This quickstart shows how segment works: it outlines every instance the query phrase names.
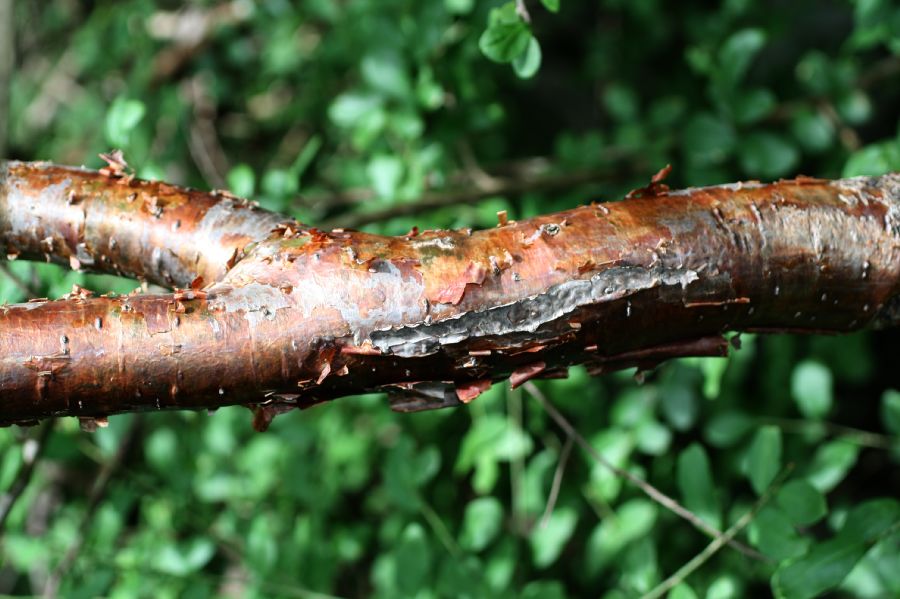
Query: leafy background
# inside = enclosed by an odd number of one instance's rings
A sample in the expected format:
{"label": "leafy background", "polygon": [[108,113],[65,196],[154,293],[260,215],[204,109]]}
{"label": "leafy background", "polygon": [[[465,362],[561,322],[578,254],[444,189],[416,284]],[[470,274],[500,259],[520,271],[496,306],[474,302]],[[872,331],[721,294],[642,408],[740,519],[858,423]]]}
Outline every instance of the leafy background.
{"label": "leafy background", "polygon": [[[394,415],[382,396],[360,396],[281,416],[266,434],[252,433],[247,409],[115,417],[92,436],[68,418],[32,430],[0,429],[0,490],[16,486],[39,446],[33,474],[6,521],[0,542],[0,593],[81,597],[582,597],[624,598],[645,594],[679,571],[668,597],[849,596],[900,596],[900,401],[896,330],[837,337],[745,336],[730,359],[679,359],[656,370],[639,386],[630,371],[595,379],[575,367],[567,380],[543,382],[523,393],[498,384],[466,409]],[[494,226],[498,209],[517,219],[594,200],[615,200],[670,162],[675,187],[806,174],[825,177],[900,171],[900,6],[888,0],[765,1],[529,0],[522,4],[465,0],[348,0],[193,2],[47,0],[14,4],[15,65],[9,88],[7,157],[101,166],[97,153],[118,146],[143,177],[236,192],[312,223],[398,234],[413,227]],[[701,554],[711,539],[577,448],[534,398],[542,392],[604,458],[674,497],[706,523],[724,531],[764,497],[737,538],[763,555],[753,559],[729,547]],[[93,289],[132,290],[134,282],[65,271],[51,265],[12,262],[0,278],[0,301],[63,295],[75,282]]]}

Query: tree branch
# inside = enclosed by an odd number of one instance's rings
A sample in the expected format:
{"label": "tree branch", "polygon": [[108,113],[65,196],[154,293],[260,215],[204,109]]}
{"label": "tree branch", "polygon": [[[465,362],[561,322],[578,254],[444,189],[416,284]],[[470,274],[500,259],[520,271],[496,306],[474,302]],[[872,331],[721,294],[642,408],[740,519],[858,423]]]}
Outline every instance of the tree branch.
{"label": "tree branch", "polygon": [[336,229],[326,234],[229,196],[134,180],[115,168],[101,173],[38,164],[8,163],[0,168],[0,237],[10,254],[66,262],[104,272],[121,272],[186,288],[172,294],[93,298],[81,291],[65,299],[10,306],[0,309],[0,422],[28,422],[56,415],[91,417],[147,409],[197,409],[239,404],[256,405],[256,426],[263,429],[277,412],[364,391],[388,391],[397,410],[427,409],[469,402],[492,383],[509,377],[515,387],[534,377],[562,376],[569,365],[584,363],[595,373],[633,366],[647,368],[676,355],[725,355],[728,346],[721,334],[728,330],[836,333],[900,323],[900,175],[827,181],[804,178],[770,184],[748,183],[670,192],[658,181],[623,202],[587,206],[481,231],[431,231],[394,238]]}

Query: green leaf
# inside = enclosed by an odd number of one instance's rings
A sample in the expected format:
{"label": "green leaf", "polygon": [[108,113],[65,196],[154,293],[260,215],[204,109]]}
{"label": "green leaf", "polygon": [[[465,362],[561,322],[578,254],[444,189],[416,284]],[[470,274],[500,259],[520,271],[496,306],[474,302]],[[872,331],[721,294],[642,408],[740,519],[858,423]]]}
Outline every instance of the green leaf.
{"label": "green leaf", "polygon": [[577,521],[577,515],[574,509],[565,507],[558,507],[549,518],[545,526],[537,525],[530,535],[530,541],[534,563],[537,568],[544,568],[550,566],[556,561],[575,529]]}
{"label": "green leaf", "polygon": [[780,470],[781,464],[782,442],[780,429],[774,426],[763,426],[755,435],[749,451],[747,470],[748,477],[754,490],[760,495],[764,492]]}
{"label": "green leaf", "polygon": [[184,576],[200,570],[210,561],[215,553],[215,545],[211,540],[201,537],[194,537],[189,541],[183,544],[169,544],[163,545],[154,560],[154,567],[165,573],[177,576]]}
{"label": "green leaf", "polygon": [[698,595],[694,591],[687,583],[682,582],[672,588],[668,595],[668,599],[698,599]]}
{"label": "green leaf", "polygon": [[463,474],[478,463],[482,461],[492,462],[514,460],[529,454],[533,445],[531,438],[528,434],[511,424],[508,419],[498,414],[489,414],[478,418],[466,434],[461,445],[455,466],[455,472]]}
{"label": "green leaf", "polygon": [[406,98],[410,93],[412,87],[402,55],[398,52],[380,46],[379,49],[365,56],[361,62],[360,69],[362,77],[369,87],[386,96],[398,98]]}
{"label": "green leaf", "polygon": [[323,143],[322,138],[318,135],[313,135],[306,143],[301,151],[291,165],[290,170],[298,180],[300,179],[319,151]]}
{"label": "green leaf", "polygon": [[774,560],[779,561],[803,555],[809,547],[810,540],[798,535],[787,515],[780,509],[769,506],[759,512],[756,517],[750,525],[749,534],[750,541],[763,553]]}
{"label": "green leaf", "polygon": [[230,190],[236,195],[243,198],[248,198],[253,196],[255,189],[255,174],[252,168],[245,163],[241,163],[232,168],[227,175],[227,183]]}
{"label": "green leaf", "polygon": [[807,555],[779,567],[772,579],[772,587],[776,596],[785,599],[805,599],[814,597],[838,586],[851,571],[872,544],[888,531],[894,530],[900,520],[900,504],[892,499],[877,499],[868,501],[855,507],[848,515],[844,525],[839,534],[830,540],[816,544]]}
{"label": "green leaf", "polygon": [[774,95],[770,90],[763,88],[754,88],[743,92],[737,95],[734,99],[732,107],[735,119],[738,123],[746,125],[754,123],[766,117],[777,106],[777,101]]}
{"label": "green leaf", "polygon": [[662,424],[655,420],[646,420],[639,424],[635,432],[636,440],[638,449],[644,453],[657,456],[662,455],[668,450],[672,439],[672,434],[670,429]]}
{"label": "green leaf", "polygon": [[721,510],[713,483],[709,459],[704,449],[701,445],[694,443],[680,454],[677,461],[677,482],[686,507],[716,529],[721,527]]}
{"label": "green leaf", "polygon": [[560,10],[560,0],[541,0],[541,2],[546,9],[551,12],[556,13]]}
{"label": "green leaf", "polygon": [[900,141],[891,140],[884,142],[870,145],[860,149],[851,155],[843,169],[842,176],[847,177],[867,175],[872,176],[882,175],[893,171],[900,170]]}
{"label": "green leaf", "polygon": [[106,116],[105,129],[107,141],[114,146],[121,148],[127,146],[131,133],[144,117],[146,110],[144,103],[138,100],[119,97],[111,104]]}
{"label": "green leaf", "polygon": [[791,123],[791,130],[794,137],[804,149],[810,152],[821,152],[829,148],[833,142],[835,130],[833,125],[829,119],[819,112],[810,110],[800,110],[794,116]]}
{"label": "green leaf", "polygon": [[[591,443],[600,454],[608,461],[614,465],[621,468],[626,466],[629,457],[634,448],[634,442],[632,435],[618,428],[610,428],[598,434],[593,438]],[[591,470],[590,491],[592,495],[604,502],[608,502],[614,499],[620,491],[622,486],[622,479],[600,463],[594,463]]]}
{"label": "green leaf", "polygon": [[503,521],[503,506],[495,497],[484,497],[473,500],[467,504],[464,516],[462,532],[460,539],[460,545],[467,550],[475,552],[481,551],[494,539],[501,529]]}
{"label": "green leaf", "polygon": [[777,504],[782,509],[793,524],[799,526],[808,526],[820,520],[828,512],[825,497],[810,483],[802,478],[787,483],[781,488],[776,497]]}
{"label": "green leaf", "polygon": [[736,578],[732,575],[726,574],[718,576],[708,587],[705,599],[736,599],[741,596]]}
{"label": "green leaf", "polygon": [[[274,168],[265,172],[261,184],[262,189],[265,194],[277,198],[284,198],[295,195],[299,187],[299,183],[296,177],[287,169]],[[278,209],[279,207],[273,205],[272,209]]]}
{"label": "green leaf", "polygon": [[852,125],[859,125],[864,123],[870,118],[872,111],[872,105],[867,94],[861,90],[852,90],[838,98],[836,105],[837,110],[842,118]]}
{"label": "green leaf", "polygon": [[565,587],[559,581],[546,581],[540,580],[528,583],[522,589],[519,599],[566,599]]}
{"label": "green leaf", "polygon": [[404,173],[404,166],[402,161],[399,157],[392,155],[380,154],[372,157],[367,168],[367,173],[372,186],[378,196],[384,199],[394,199],[398,188],[402,180]]}
{"label": "green leaf", "polygon": [[528,48],[532,35],[528,26],[517,13],[514,2],[508,2],[503,7],[492,9],[490,14],[488,27],[479,39],[479,47],[484,55],[493,61],[501,63],[511,62],[525,52]]}
{"label": "green leaf", "polygon": [[896,390],[891,389],[884,392],[882,396],[881,411],[881,418],[886,429],[890,432],[896,435],[900,435],[900,393]]}
{"label": "green leaf", "polygon": [[821,51],[817,49],[808,52],[800,59],[795,69],[796,78],[806,89],[810,95],[819,96],[827,94],[831,83],[831,74],[835,69],[830,57]]}
{"label": "green leaf", "polygon": [[412,523],[405,528],[394,552],[396,557],[396,587],[406,596],[411,596],[428,586],[432,561],[432,554],[425,531],[419,523]]}
{"label": "green leaf", "polygon": [[444,4],[448,12],[452,14],[463,15],[471,13],[472,9],[474,8],[475,0],[444,0]]}
{"label": "green leaf", "polygon": [[766,33],[759,29],[745,29],[732,34],[723,44],[719,52],[719,59],[720,73],[727,85],[734,86],[742,79],[752,60],[766,42]]}
{"label": "green leaf", "polygon": [[639,100],[633,89],[629,86],[617,83],[611,83],[605,89],[603,95],[603,102],[606,109],[612,117],[618,121],[631,121],[638,117],[638,108]]}
{"label": "green leaf", "polygon": [[586,561],[586,568],[589,575],[595,575],[609,563],[613,561],[628,544],[649,534],[656,522],[658,511],[658,506],[647,499],[632,499],[619,506],[615,513],[603,519],[595,528],[587,542]]}
{"label": "green leaf", "polygon": [[876,498],[857,505],[847,516],[841,529],[839,536],[845,538],[864,543],[871,543],[877,540],[894,526],[900,524],[900,502],[892,498]]}
{"label": "green leaf", "polygon": [[815,454],[806,474],[806,479],[823,494],[832,490],[845,476],[855,463],[859,452],[859,447],[851,442],[839,439],[830,442],[820,447]]}
{"label": "green leaf", "polygon": [[528,79],[535,75],[540,66],[542,56],[540,46],[536,38],[531,36],[528,46],[525,52],[513,59],[512,64],[517,76],[523,79]]}
{"label": "green leaf", "polygon": [[419,504],[419,497],[417,489],[426,483],[438,470],[440,463],[440,454],[435,447],[428,447],[424,449],[417,449],[410,437],[404,436],[389,450],[383,463],[383,481],[388,497],[399,507],[407,509],[416,509]]}
{"label": "green leaf", "polygon": [[832,387],[833,383],[831,371],[819,362],[806,361],[800,363],[794,368],[791,379],[791,386],[792,394],[802,414],[807,418],[819,420],[825,417],[832,407],[833,400]]}
{"label": "green leaf", "polygon": [[371,113],[380,107],[382,102],[381,98],[374,94],[346,93],[337,97],[329,107],[328,112],[330,120],[340,127],[348,128],[354,126],[365,116]]}
{"label": "green leaf", "polygon": [[770,179],[779,177],[793,171],[799,162],[799,153],[795,146],[784,138],[773,133],[763,132],[749,133],[742,139],[739,149],[739,157],[742,168],[748,175]]}
{"label": "green leaf", "polygon": [[738,411],[728,411],[715,415],[704,428],[704,437],[708,443],[716,447],[725,448],[735,445],[754,427],[754,421],[748,415]]}
{"label": "green leaf", "polygon": [[699,166],[718,164],[729,158],[736,144],[736,137],[733,128],[727,123],[712,115],[703,113],[693,117],[685,127],[682,137],[683,149],[689,161]]}

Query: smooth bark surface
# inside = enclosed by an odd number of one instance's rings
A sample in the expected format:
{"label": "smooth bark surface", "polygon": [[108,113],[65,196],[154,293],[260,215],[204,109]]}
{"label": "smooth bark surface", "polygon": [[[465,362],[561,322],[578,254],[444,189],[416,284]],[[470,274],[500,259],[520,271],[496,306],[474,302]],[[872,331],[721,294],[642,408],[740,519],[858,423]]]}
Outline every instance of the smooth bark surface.
{"label": "smooth bark surface", "polygon": [[207,193],[133,179],[118,167],[96,172],[44,164],[0,162],[0,237],[10,257],[51,260],[99,272],[120,273],[179,288],[173,294],[96,297],[81,289],[64,299],[7,306],[0,309],[0,423],[25,423],[60,414],[96,418],[123,411],[254,405],[259,429],[278,411],[364,391],[388,391],[396,409],[411,410],[468,403],[493,382],[508,378],[514,386],[536,377],[564,376],[568,366],[583,363],[596,373],[632,366],[647,368],[674,356],[726,354],[725,331],[775,331],[836,333],[900,323],[900,175],[827,181],[806,178],[769,184],[747,183],[670,192],[657,181],[622,202],[591,205],[481,231],[423,231],[395,238],[342,230],[323,232],[259,209],[227,194]]}

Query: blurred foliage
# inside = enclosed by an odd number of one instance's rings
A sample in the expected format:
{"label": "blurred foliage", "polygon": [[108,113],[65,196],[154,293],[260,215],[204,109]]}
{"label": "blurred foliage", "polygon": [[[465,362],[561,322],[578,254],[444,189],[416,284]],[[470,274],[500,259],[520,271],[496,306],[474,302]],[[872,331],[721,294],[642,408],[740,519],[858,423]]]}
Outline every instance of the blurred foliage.
{"label": "blurred foliage", "polygon": [[[665,2],[661,0],[533,1],[517,4],[468,0],[346,0],[197,2],[48,0],[16,3],[16,71],[11,84],[10,157],[100,166],[97,153],[119,146],[141,176],[201,187],[226,187],[309,222],[333,225],[378,216],[368,230],[397,234],[418,227],[494,226],[498,209],[520,218],[593,200],[618,198],[670,162],[675,187],[805,174],[827,177],[900,171],[900,6],[889,0]],[[50,579],[65,597],[430,597],[625,598],[648,592],[700,552],[710,540],[576,448],[560,470],[566,438],[529,394],[498,385],[465,409],[408,415],[392,414],[381,396],[346,398],[316,409],[280,416],[266,434],[252,433],[247,409],[116,417],[94,435],[83,434],[74,419],[59,420],[27,490],[13,509],[2,536],[0,593],[41,593]],[[739,537],[769,559],[753,560],[726,546],[673,588],[668,597],[719,599],[762,596],[809,597],[824,592],[869,598],[900,596],[900,378],[896,366],[899,333],[885,330],[842,337],[742,336],[743,348],[726,359],[684,359],[665,365],[638,386],[629,372],[593,379],[576,367],[567,378],[538,385],[606,459],[671,494],[710,526],[729,528],[789,465],[795,466]],[[0,301],[22,301],[28,293],[58,298],[76,283],[95,289],[131,290],[136,283],[14,261],[0,284]],[[0,488],[9,488],[22,465],[24,430],[0,429]],[[556,504],[545,514],[555,475],[562,474]],[[572,176],[572,182],[541,192],[542,181]]]}

